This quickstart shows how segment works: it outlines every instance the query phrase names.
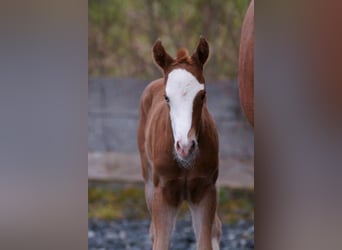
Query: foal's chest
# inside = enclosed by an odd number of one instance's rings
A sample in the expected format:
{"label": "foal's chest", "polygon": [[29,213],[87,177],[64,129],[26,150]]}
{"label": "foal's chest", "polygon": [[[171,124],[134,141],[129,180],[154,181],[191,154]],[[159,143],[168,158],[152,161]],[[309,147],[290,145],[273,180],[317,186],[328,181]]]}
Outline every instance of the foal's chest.
{"label": "foal's chest", "polygon": [[172,179],[168,179],[160,178],[159,183],[158,183],[162,189],[162,191],[167,202],[171,205],[177,206],[184,200],[188,201],[192,203],[198,203],[205,193],[216,187],[215,186],[215,181],[209,176],[193,176],[189,177],[188,175],[184,175],[184,176],[177,178]]}

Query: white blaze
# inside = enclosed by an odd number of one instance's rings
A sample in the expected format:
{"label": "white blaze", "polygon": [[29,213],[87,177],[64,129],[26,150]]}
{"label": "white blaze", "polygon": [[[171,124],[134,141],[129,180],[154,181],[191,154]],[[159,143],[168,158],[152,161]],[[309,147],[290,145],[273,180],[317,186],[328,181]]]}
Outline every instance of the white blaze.
{"label": "white blaze", "polygon": [[166,94],[169,99],[170,111],[171,123],[173,131],[175,142],[180,141],[186,143],[188,140],[187,136],[189,131],[191,127],[192,121],[193,103],[195,97],[199,91],[204,89],[204,84],[199,83],[199,81],[189,72],[183,69],[175,69],[169,73],[168,78],[166,85]]}

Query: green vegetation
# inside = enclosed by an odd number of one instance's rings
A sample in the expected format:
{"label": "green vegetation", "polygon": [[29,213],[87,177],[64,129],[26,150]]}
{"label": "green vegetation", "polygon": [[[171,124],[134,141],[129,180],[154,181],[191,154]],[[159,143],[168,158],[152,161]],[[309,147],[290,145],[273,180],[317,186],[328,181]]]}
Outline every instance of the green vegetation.
{"label": "green vegetation", "polygon": [[236,222],[240,219],[249,220],[254,220],[254,190],[246,189],[230,189],[225,187],[220,189],[219,196],[219,212],[220,216],[223,221],[229,222],[234,224]]}
{"label": "green vegetation", "polygon": [[138,188],[132,186],[132,187],[113,189],[102,187],[90,187],[88,190],[88,215],[90,218],[111,219],[127,218],[132,219],[136,219],[143,218],[147,216],[147,211],[145,207],[144,193],[143,188]]}
{"label": "green vegetation", "polygon": [[240,31],[244,14],[250,0],[232,0],[228,1],[216,0],[209,1],[205,0],[186,1],[176,0],[144,0],[140,1],[130,0],[89,0],[88,29],[89,52],[88,67],[90,76],[140,77],[147,78],[155,77],[161,74],[154,65],[151,55],[151,49],[157,38],[161,38],[167,50],[173,55],[179,47],[186,46],[192,52],[195,48],[201,35],[205,36],[211,45],[211,58],[206,68],[206,74],[209,79],[219,79],[236,78]]}
{"label": "green vegetation", "polygon": [[[121,218],[134,219],[149,218],[144,196],[144,190],[142,185],[118,185],[114,188],[104,184],[100,185],[90,186],[88,190],[88,214],[89,218],[108,219],[123,219]],[[233,223],[237,222],[239,219],[252,220],[254,216],[254,211],[253,190],[243,189],[232,189],[224,187],[220,188],[219,197],[219,213],[221,218],[224,222]],[[181,207],[179,217],[182,217],[188,213],[188,209],[186,203],[183,203]]]}

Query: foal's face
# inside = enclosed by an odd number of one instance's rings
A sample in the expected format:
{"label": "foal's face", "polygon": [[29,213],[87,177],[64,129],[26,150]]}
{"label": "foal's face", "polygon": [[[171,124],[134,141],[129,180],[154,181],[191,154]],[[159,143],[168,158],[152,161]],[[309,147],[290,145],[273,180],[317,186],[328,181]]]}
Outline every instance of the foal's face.
{"label": "foal's face", "polygon": [[190,57],[186,49],[179,50],[175,59],[170,56],[165,50],[160,41],[157,41],[153,48],[153,55],[156,62],[164,72],[165,80],[165,100],[169,107],[170,117],[174,141],[174,150],[176,158],[181,162],[184,167],[188,166],[195,157],[198,150],[198,136],[200,127],[203,104],[205,101],[205,95],[204,78],[202,73],[204,65],[209,55],[209,46],[207,42],[204,38],[200,38],[200,41],[195,52]]}
{"label": "foal's face", "polygon": [[204,84],[199,82],[191,73],[184,69],[179,68],[171,71],[168,75],[165,90],[165,99],[169,106],[171,124],[173,132],[174,145],[176,155],[181,161],[186,161],[196,155],[197,150],[197,138],[201,113],[205,95]]}

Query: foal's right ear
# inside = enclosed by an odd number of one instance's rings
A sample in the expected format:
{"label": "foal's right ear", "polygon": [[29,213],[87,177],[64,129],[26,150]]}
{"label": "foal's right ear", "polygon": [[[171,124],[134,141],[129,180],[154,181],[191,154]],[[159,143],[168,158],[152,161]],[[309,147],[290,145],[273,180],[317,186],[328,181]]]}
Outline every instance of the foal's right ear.
{"label": "foal's right ear", "polygon": [[153,47],[153,57],[157,65],[158,65],[164,70],[170,65],[174,62],[174,60],[165,50],[160,40],[157,40]]}

